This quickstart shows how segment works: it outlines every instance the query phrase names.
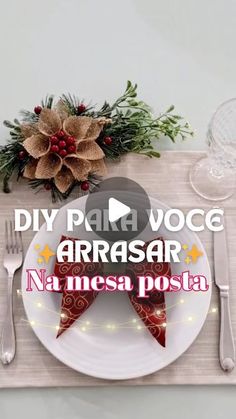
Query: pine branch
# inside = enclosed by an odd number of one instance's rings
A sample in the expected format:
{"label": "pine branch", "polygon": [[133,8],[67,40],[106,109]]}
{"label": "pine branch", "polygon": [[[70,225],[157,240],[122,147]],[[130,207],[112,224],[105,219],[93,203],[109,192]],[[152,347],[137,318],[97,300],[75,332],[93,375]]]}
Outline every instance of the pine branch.
{"label": "pine branch", "polygon": [[70,115],[77,115],[77,108],[79,104],[79,100],[78,99],[75,95],[67,94],[68,95],[64,94],[61,97],[61,99],[67,108]]}
{"label": "pine branch", "polygon": [[53,105],[54,97],[53,95],[47,95],[45,99],[41,101],[41,104],[43,108],[46,108],[51,109]]}
{"label": "pine branch", "polygon": [[[37,193],[42,190],[48,190],[51,194],[52,202],[56,202],[65,200],[69,197],[71,193],[76,187],[80,188],[82,182],[80,181],[75,180],[65,193],[60,192],[56,185],[55,184],[54,179],[35,179],[28,182],[31,188],[35,190],[36,194]],[[88,181],[90,185],[89,191],[91,191],[96,187],[97,187],[102,178],[92,173],[88,176]],[[79,193],[82,193],[81,189]]]}
{"label": "pine branch", "polygon": [[22,110],[21,109],[20,114],[22,121],[23,122],[31,124],[33,124],[37,123],[39,119],[39,115],[38,115],[33,112],[26,110]]}
{"label": "pine branch", "polygon": [[[79,106],[84,103],[84,99],[80,100],[77,96],[69,94],[63,94],[60,98],[66,107],[69,114],[73,116],[74,115],[79,116],[80,114],[78,111]],[[94,110],[94,106],[86,106],[86,108],[84,112],[83,110],[83,115],[90,116],[94,116],[95,114]]]}

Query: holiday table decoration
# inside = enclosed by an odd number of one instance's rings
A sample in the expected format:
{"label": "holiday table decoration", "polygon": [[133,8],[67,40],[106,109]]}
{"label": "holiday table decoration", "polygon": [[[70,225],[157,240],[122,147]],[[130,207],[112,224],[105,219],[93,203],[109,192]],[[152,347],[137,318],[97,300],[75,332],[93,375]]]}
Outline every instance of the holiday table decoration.
{"label": "holiday table decoration", "polygon": [[[166,343],[166,317],[165,296],[163,292],[153,290],[148,293],[148,298],[137,298],[138,286],[136,276],[140,275],[162,276],[171,277],[171,271],[170,264],[166,262],[148,262],[146,260],[137,264],[129,262],[125,269],[127,275],[131,278],[133,286],[133,290],[128,293],[131,304],[149,331],[161,346],[165,347]],[[60,279],[60,287],[63,291],[61,306],[60,326],[59,327],[57,337],[63,334],[93,303],[99,292],[91,291],[70,291],[65,288],[65,280],[66,276],[81,276],[85,275],[91,277],[95,275],[101,275],[103,272],[103,264],[91,262],[79,262],[69,263],[65,257],[63,262],[56,261],[54,269],[54,275]],[[62,236],[61,241],[67,240],[76,241],[73,238]],[[145,245],[146,248],[149,241]]]}
{"label": "holiday table decoration", "polygon": [[22,177],[28,179],[31,188],[43,188],[51,192],[53,200],[67,198],[76,185],[83,191],[89,191],[106,173],[106,159],[118,159],[123,153],[134,152],[144,154],[150,157],[157,157],[161,155],[153,149],[152,140],[166,135],[174,142],[179,135],[182,139],[193,133],[188,123],[183,121],[182,117],[173,113],[174,105],[165,112],[156,117],[153,116],[150,107],[142,101],[137,100],[137,86],[128,81],[125,93],[111,105],[107,101],[98,111],[94,106],[86,105],[75,96],[69,95],[63,95],[55,104],[53,96],[49,96],[31,111],[21,111],[21,120],[15,119],[14,122],[4,121],[5,126],[10,129],[10,138],[7,145],[0,147],[0,172],[3,176],[3,186],[4,192],[10,192],[8,181],[15,172],[18,179]]}
{"label": "holiday table decoration", "polygon": [[153,149],[152,139],[158,139],[163,135],[167,136],[174,142],[179,135],[182,139],[189,135],[193,135],[189,124],[173,113],[174,106],[171,106],[168,110],[157,117],[153,117],[150,107],[142,101],[137,100],[137,86],[128,81],[125,93],[111,105],[106,101],[99,111],[93,106],[87,106],[75,96],[69,95],[63,95],[55,104],[53,96],[46,97],[40,106],[35,106],[34,111],[21,111],[21,121],[15,118],[14,122],[4,121],[5,126],[10,129],[10,139],[8,143],[0,148],[0,173],[4,176],[3,183],[3,192],[10,192],[8,181],[15,172],[18,179],[22,177],[27,178],[32,188],[43,188],[51,192],[53,200],[67,198],[76,185],[83,191],[89,191],[106,173],[106,159],[116,159],[125,153],[132,152],[140,153],[153,157],[160,157],[159,153]]}
{"label": "holiday table decoration", "polygon": [[[73,326],[56,339],[58,321],[60,317],[60,296],[49,292],[21,292],[25,286],[25,278],[22,290],[15,296],[15,315],[18,356],[11,365],[10,369],[0,365],[0,388],[55,387],[63,385],[67,387],[96,386],[114,386],[181,385],[236,385],[236,370],[229,374],[222,373],[218,361],[219,315],[217,289],[212,286],[212,297],[210,291],[201,294],[189,292],[171,293],[165,294],[167,320],[165,348],[158,344],[135,314],[126,294],[116,295],[99,295],[95,302]],[[127,176],[147,187],[150,195],[163,199],[169,207],[190,208],[196,207],[196,195],[189,185],[188,175],[190,168],[205,154],[198,152],[163,151],[160,160],[151,159],[147,161],[147,157],[131,153],[123,156],[121,164],[109,164],[109,176]],[[13,179],[14,194],[5,194],[0,190],[2,206],[2,223],[16,207],[23,208],[26,201],[28,208],[35,208],[35,195],[23,180],[19,188]],[[232,271],[231,278],[236,275],[236,200],[227,200],[225,204],[227,215],[228,239],[231,246],[229,257]],[[39,252],[33,249],[36,243],[48,244],[55,249],[66,229],[64,224],[56,234],[55,240],[50,241],[51,232],[37,236],[26,257],[25,269],[35,265]],[[205,230],[198,234],[207,252],[211,266],[213,253],[211,231]],[[48,198],[48,193],[39,193],[37,197],[37,208],[55,208]],[[0,281],[0,293],[1,297],[0,312],[2,319],[6,310],[7,301],[5,297],[6,289],[6,281]],[[109,370],[111,380],[103,380],[89,376],[89,371],[82,366],[89,365],[90,371],[99,376],[98,367],[103,375]],[[36,233],[31,229],[23,236],[26,250]],[[232,281],[232,303],[235,304],[236,282]],[[120,377],[119,384],[114,378],[120,371],[127,372],[126,377]],[[236,310],[232,310],[233,329],[236,334]],[[69,367],[67,362],[72,351],[76,360]],[[124,380],[131,377],[133,364],[134,375],[149,374],[139,378]],[[150,367],[152,354],[157,361],[151,374]],[[53,265],[45,263],[46,274],[51,274]],[[201,206],[205,211],[209,210],[208,202],[203,200]],[[203,260],[202,268],[209,265],[204,255],[199,261]],[[197,271],[207,276],[207,272],[198,265]],[[4,242],[4,227],[0,232],[2,244]],[[4,267],[0,265],[1,277],[5,275]],[[19,271],[16,280],[20,289],[20,273]],[[186,236],[182,243],[193,243]],[[59,361],[56,356],[62,353],[64,347],[64,355]],[[112,305],[118,305],[113,316]],[[154,172],[156,181],[149,182]],[[168,189],[166,185],[166,173],[168,169]],[[176,202],[176,185],[178,185],[178,199]],[[116,325],[115,329],[108,329],[108,325]],[[127,321],[124,328],[119,324]],[[143,343],[145,346],[145,355],[143,355]],[[82,208],[79,203],[79,198],[77,208]],[[149,348],[154,349],[150,355]],[[124,357],[118,362],[122,353]],[[76,207],[69,204],[71,209]],[[170,351],[174,356],[169,357]],[[99,322],[99,329],[95,326]],[[110,312],[107,305],[112,308]],[[82,369],[84,373],[77,372]],[[206,315],[206,321],[202,327]]]}

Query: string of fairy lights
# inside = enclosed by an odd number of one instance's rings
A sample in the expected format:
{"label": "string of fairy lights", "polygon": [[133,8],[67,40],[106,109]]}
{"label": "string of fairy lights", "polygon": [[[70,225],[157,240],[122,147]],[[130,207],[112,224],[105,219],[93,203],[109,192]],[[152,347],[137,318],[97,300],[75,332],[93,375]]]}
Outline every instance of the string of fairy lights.
{"label": "string of fairy lights", "polygon": [[[149,327],[140,322],[145,319],[141,317],[139,318],[133,318],[125,322],[119,323],[110,322],[100,323],[96,323],[89,320],[85,320],[77,319],[75,323],[69,328],[78,329],[83,332],[100,329],[110,331],[108,332],[124,329],[131,329],[139,331]],[[40,310],[47,310],[45,311],[55,314],[59,318],[65,318],[73,320],[75,319],[66,314],[51,309],[47,307],[40,301],[33,300],[30,298],[27,299],[33,304]],[[36,320],[30,320],[23,318],[21,319],[28,324],[33,327],[43,327],[52,329],[57,331],[61,330],[59,325],[43,324]],[[166,312],[179,305],[183,305],[185,301],[182,297],[178,302],[174,304],[163,309],[158,309],[154,312],[159,317],[164,310]],[[182,320],[173,322],[168,322],[168,327],[171,325],[175,325],[181,323],[192,323],[195,319],[194,315],[189,315]],[[214,314],[218,312],[218,308],[214,306],[209,309],[209,314]],[[164,320],[160,327],[166,328],[167,324]],[[17,293],[18,297],[22,296],[22,292],[18,288]],[[24,297],[26,300],[27,298],[25,295]]]}

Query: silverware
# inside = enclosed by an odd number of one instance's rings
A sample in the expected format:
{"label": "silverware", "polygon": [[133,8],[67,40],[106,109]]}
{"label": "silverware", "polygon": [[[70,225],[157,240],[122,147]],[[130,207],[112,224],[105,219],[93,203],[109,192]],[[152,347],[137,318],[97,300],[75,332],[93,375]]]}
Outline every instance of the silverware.
{"label": "silverware", "polygon": [[219,351],[220,363],[223,370],[228,372],[232,371],[235,365],[235,350],[232,329],[230,314],[229,301],[229,274],[228,259],[226,239],[225,224],[223,218],[224,229],[219,232],[214,232],[214,268],[215,282],[220,292],[220,309],[221,313],[220,326],[220,334]]}
{"label": "silverware", "polygon": [[13,300],[12,296],[14,273],[21,267],[23,260],[23,249],[21,233],[14,231],[13,221],[5,221],[5,250],[3,264],[8,274],[7,302],[7,306],[5,319],[4,319],[1,337],[0,356],[1,360],[3,364],[9,364],[14,359],[16,348],[15,330],[14,326],[13,307]]}

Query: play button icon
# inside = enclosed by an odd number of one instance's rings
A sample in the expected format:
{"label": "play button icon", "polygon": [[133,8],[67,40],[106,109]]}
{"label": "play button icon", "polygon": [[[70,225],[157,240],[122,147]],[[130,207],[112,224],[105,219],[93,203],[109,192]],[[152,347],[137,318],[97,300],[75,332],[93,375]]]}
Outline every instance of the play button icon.
{"label": "play button icon", "polygon": [[131,210],[131,208],[118,200],[114,198],[109,198],[108,217],[110,223],[115,222],[117,221],[124,216],[129,214]]}
{"label": "play button icon", "polygon": [[129,178],[121,177],[111,177],[99,183],[88,196],[85,205],[85,215],[91,229],[97,235],[110,242],[115,242],[121,240],[129,241],[139,235],[145,228],[149,221],[149,217],[150,203],[149,198],[145,190],[137,183]]}

